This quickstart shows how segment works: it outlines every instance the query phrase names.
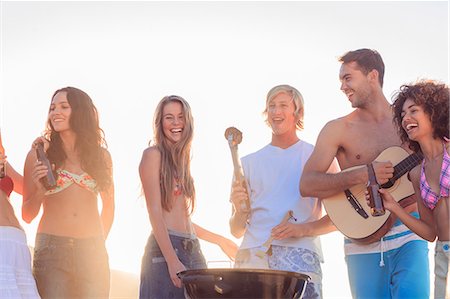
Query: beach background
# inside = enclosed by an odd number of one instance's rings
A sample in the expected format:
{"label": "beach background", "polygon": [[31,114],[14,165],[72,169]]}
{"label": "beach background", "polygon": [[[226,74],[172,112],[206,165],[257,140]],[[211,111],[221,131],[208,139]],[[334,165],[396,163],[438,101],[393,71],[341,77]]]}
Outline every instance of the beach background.
{"label": "beach background", "polygon": [[[243,141],[239,148],[241,156],[254,152],[270,142],[271,133],[262,115],[268,90],[277,84],[290,84],[300,90],[305,100],[305,130],[299,133],[300,138],[314,144],[320,130],[328,121],[353,111],[351,105],[340,90],[338,57],[348,51],[360,48],[371,48],[380,51],[386,66],[384,92],[389,100],[402,84],[426,77],[449,83],[448,1],[365,1],[211,2],[129,2],[1,1],[0,94],[0,123],[3,141],[9,162],[20,171],[33,140],[43,132],[52,93],[57,89],[67,86],[78,87],[89,94],[98,108],[100,119],[113,160],[116,195],[116,212],[113,226],[106,243],[113,272],[112,285],[115,298],[136,298],[140,264],[145,244],[151,229],[138,175],[138,167],[142,152],[152,137],[152,117],[157,103],[165,95],[178,94],[190,102],[195,120],[195,132],[192,155],[192,169],[197,191],[197,208],[192,219],[199,225],[233,239],[227,226],[231,208],[228,201],[232,172],[231,156],[223,133],[228,126],[235,126],[243,132]],[[344,258],[342,233],[336,232],[321,237],[324,254],[323,275],[324,298],[351,298]],[[217,246],[202,242],[203,251],[211,267],[231,267],[230,263]],[[29,242],[33,247],[39,216],[30,224],[23,223]],[[21,197],[13,195],[12,200],[16,213],[20,215]],[[434,244],[430,244],[430,269],[433,274]]]}

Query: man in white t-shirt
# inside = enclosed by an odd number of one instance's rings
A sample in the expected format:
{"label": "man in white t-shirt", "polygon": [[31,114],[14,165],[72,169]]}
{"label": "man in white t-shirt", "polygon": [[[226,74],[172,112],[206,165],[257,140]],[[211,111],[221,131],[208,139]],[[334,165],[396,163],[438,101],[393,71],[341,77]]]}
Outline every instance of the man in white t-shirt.
{"label": "man in white t-shirt", "polygon": [[[304,102],[302,96],[298,90],[288,85],[280,85],[271,89],[267,96],[265,114],[267,123],[272,130],[272,142],[256,152],[242,158],[242,164],[247,185],[247,189],[243,187],[237,182],[233,183],[230,197],[233,207],[230,223],[231,232],[236,238],[244,237],[236,257],[235,268],[255,268],[292,271],[306,274],[311,277],[311,281],[307,285],[303,298],[322,298],[322,275],[320,263],[323,259],[319,235],[336,230],[328,216],[322,217],[322,206],[319,199],[311,197],[301,197],[299,190],[299,183],[303,167],[313,150],[313,145],[299,139],[296,131],[303,129]],[[242,202],[250,199],[250,210],[246,209]],[[287,221],[282,221],[290,210],[293,216]],[[272,237],[271,245],[267,246],[267,241]]]}

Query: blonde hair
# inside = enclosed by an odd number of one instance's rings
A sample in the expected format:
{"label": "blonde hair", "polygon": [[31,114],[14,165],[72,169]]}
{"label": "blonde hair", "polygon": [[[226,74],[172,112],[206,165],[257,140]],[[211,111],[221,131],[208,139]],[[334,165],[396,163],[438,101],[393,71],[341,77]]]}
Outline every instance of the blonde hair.
{"label": "blonde hair", "polygon": [[[174,179],[179,181],[182,193],[188,200],[188,213],[192,215],[195,205],[195,191],[193,179],[190,170],[190,155],[193,133],[194,122],[190,106],[186,100],[179,96],[173,95],[169,96],[165,96],[159,103],[155,111],[153,123],[155,145],[159,150],[161,154],[160,182],[162,201],[162,206],[165,210],[170,211],[173,204]],[[163,112],[165,105],[176,101],[182,105],[183,113],[185,122],[181,140],[173,144],[168,140],[163,131]]]}
{"label": "blonde hair", "polygon": [[267,119],[268,115],[268,108],[272,100],[281,93],[285,93],[291,96],[294,103],[295,110],[294,113],[295,117],[297,118],[296,127],[297,130],[304,130],[304,102],[303,97],[299,91],[295,88],[289,85],[283,84],[285,85],[279,85],[272,88],[268,93],[266,99],[266,107],[263,113],[266,118],[265,121],[270,127],[270,124]]}

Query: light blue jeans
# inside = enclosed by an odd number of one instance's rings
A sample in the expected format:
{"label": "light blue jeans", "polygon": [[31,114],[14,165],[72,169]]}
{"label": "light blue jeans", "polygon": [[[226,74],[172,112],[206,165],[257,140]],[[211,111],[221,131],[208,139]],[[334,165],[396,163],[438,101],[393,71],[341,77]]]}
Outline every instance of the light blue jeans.
{"label": "light blue jeans", "polygon": [[58,299],[65,298],[108,298],[110,286],[110,274],[108,258],[103,237],[81,239],[38,233],[36,237],[33,265],[33,274],[36,280],[39,293],[43,299],[52,298]]}
{"label": "light blue jeans", "polygon": [[[176,298],[185,299],[184,288],[177,288],[171,281],[166,261],[152,233],[148,240],[142,260],[140,282],[140,286],[139,299],[160,299]],[[169,231],[169,236],[173,247],[182,264],[189,270],[194,269],[206,269],[207,267],[205,259],[202,253],[198,239],[194,236],[177,232]]]}
{"label": "light blue jeans", "polygon": [[384,266],[380,267],[380,253],[360,254],[347,255],[346,258],[350,285],[353,298],[362,299],[395,299],[399,298],[418,299],[430,298],[430,278],[428,256],[428,245],[426,241],[419,240],[409,242],[398,248],[384,252]]}

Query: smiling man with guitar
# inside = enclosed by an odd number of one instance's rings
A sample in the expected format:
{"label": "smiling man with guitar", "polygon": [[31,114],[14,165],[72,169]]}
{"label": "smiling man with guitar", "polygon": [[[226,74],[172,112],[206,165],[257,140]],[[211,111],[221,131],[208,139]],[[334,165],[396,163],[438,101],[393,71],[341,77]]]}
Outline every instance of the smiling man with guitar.
{"label": "smiling man with guitar", "polygon": [[[340,70],[341,89],[345,94],[355,110],[346,116],[328,122],[319,134],[314,150],[305,166],[300,184],[301,196],[312,196],[324,198],[324,204],[329,216],[339,230],[345,235],[345,252],[352,297],[357,298],[429,298],[429,271],[427,243],[387,211],[382,216],[372,216],[372,207],[367,206],[364,194],[367,186],[375,180],[381,188],[389,188],[391,193],[396,193],[396,199],[408,213],[418,217],[414,196],[414,191],[407,177],[409,171],[419,163],[421,157],[411,156],[404,150],[408,147],[402,145],[393,122],[393,114],[391,108],[382,91],[384,71],[384,64],[379,52],[368,49],[361,49],[347,53],[338,60],[342,63]],[[327,169],[336,157],[343,172],[334,174],[327,173]]]}

